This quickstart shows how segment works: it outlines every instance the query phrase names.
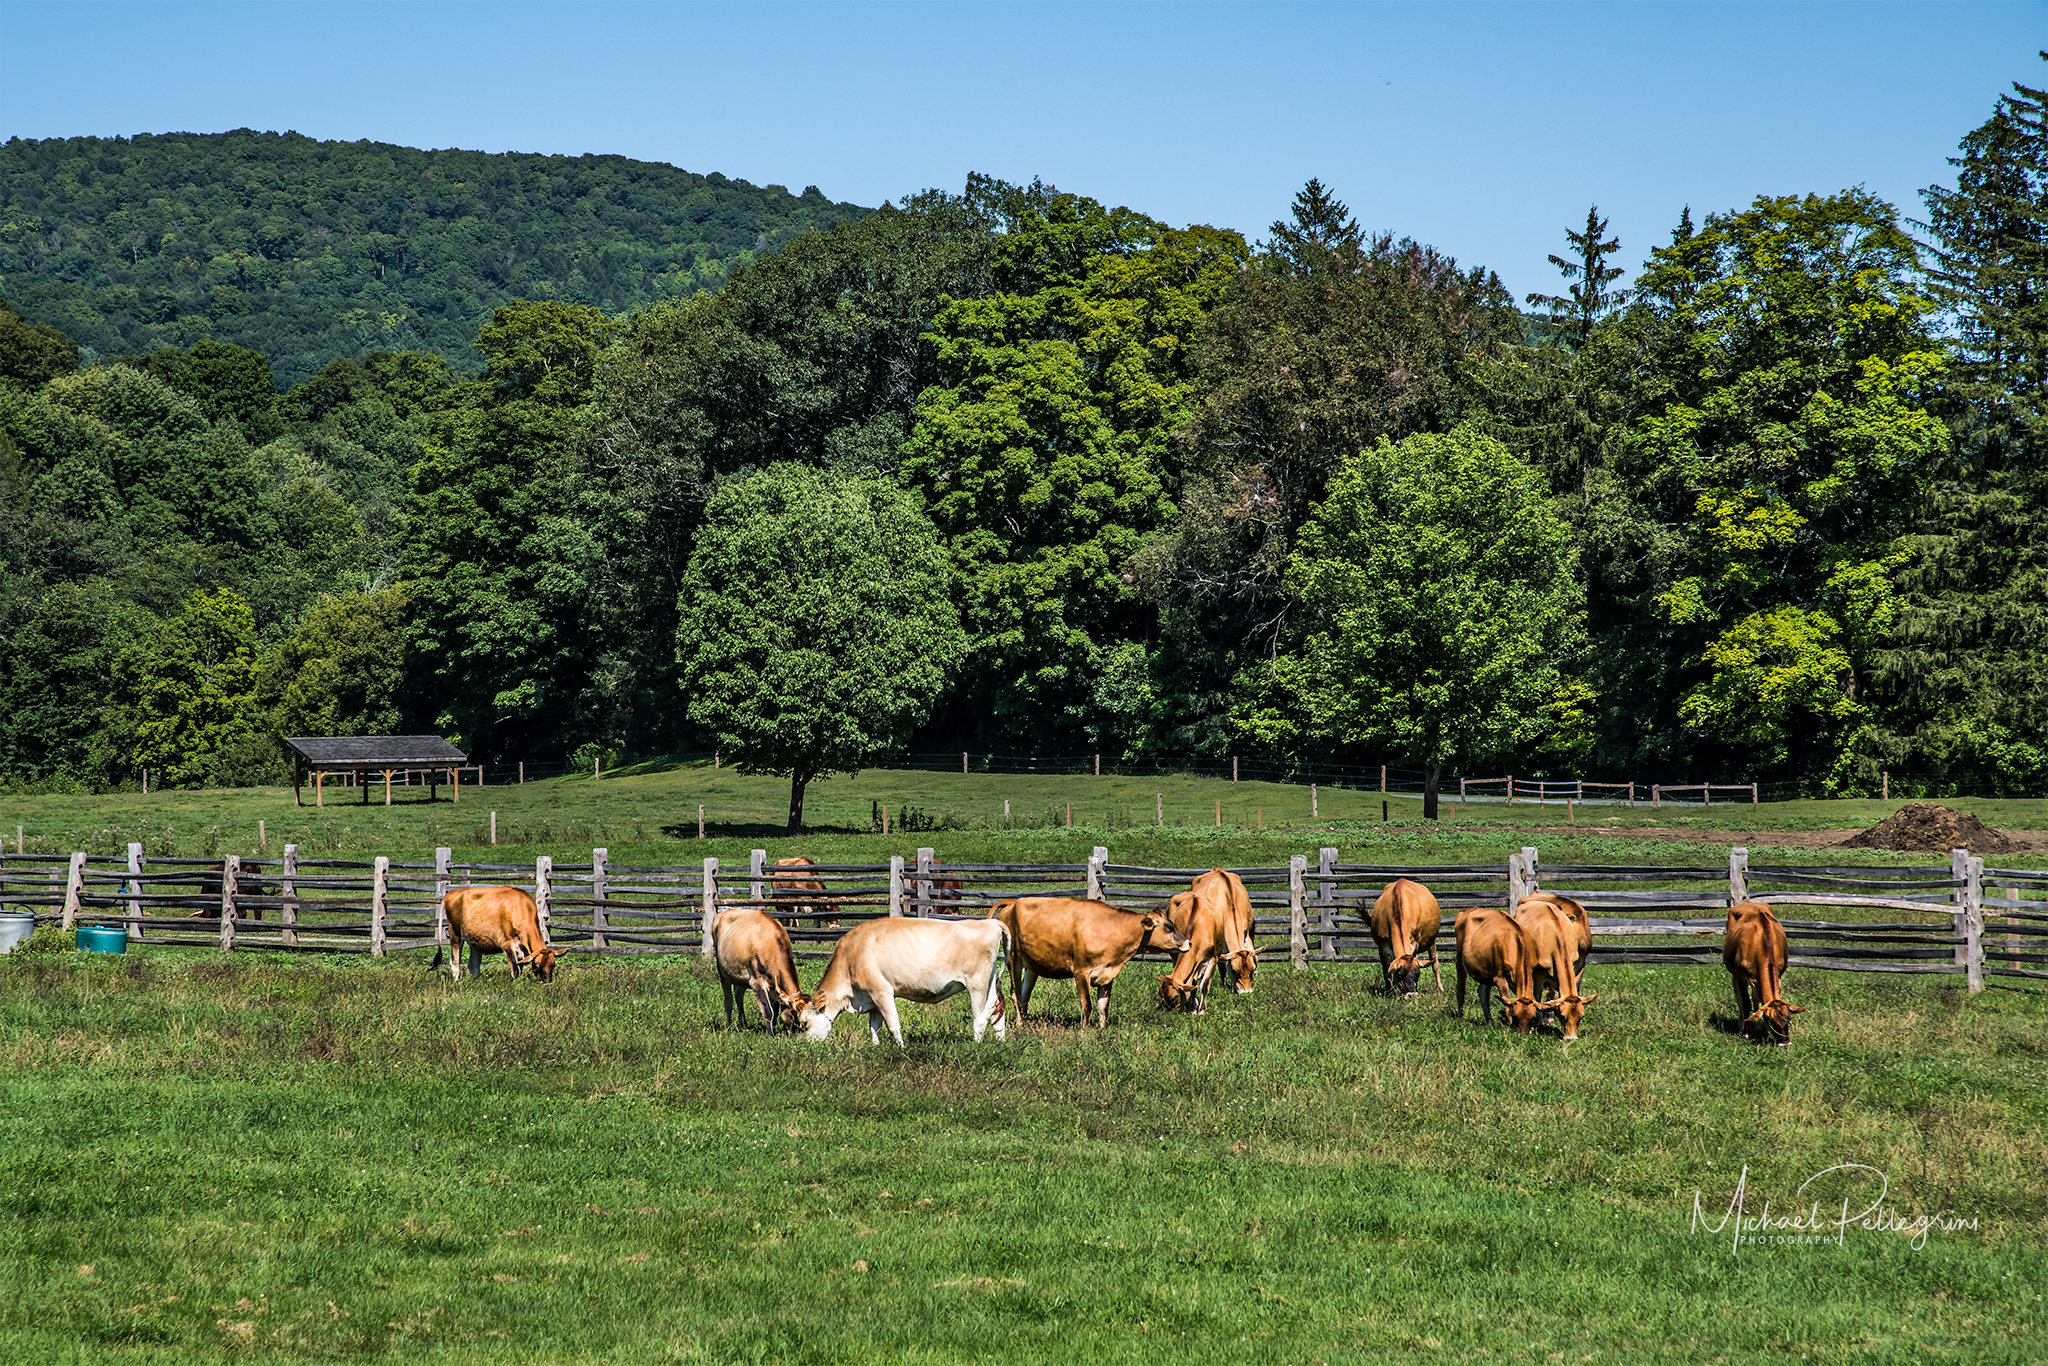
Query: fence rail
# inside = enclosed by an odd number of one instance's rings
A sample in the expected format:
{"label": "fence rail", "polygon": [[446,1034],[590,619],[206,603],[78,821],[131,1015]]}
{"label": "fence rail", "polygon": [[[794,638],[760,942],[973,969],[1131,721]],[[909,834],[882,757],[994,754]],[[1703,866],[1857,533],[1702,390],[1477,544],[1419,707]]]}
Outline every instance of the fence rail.
{"label": "fence rail", "polygon": [[[302,860],[290,844],[281,858],[151,859],[132,843],[126,855],[15,855],[0,859],[0,914],[31,915],[39,924],[120,926],[139,945],[386,954],[446,944],[445,892],[464,885],[515,885],[533,894],[551,940],[603,954],[706,953],[720,911],[760,906],[785,923],[800,957],[823,957],[850,925],[886,916],[980,917],[1001,899],[1025,895],[1088,895],[1131,909],[1159,906],[1206,869],[1113,864],[1105,847],[1083,863],[947,865],[928,847],[881,864],[776,865],[756,849],[747,864],[617,865],[598,847],[587,864],[457,862],[442,848],[432,864],[374,860]],[[1332,847],[1276,865],[1233,869],[1246,883],[1258,939],[1285,942],[1291,963],[1378,961],[1369,929],[1370,906],[1389,880],[1404,876],[1429,886],[1445,913],[1440,929],[1447,938],[1460,909],[1511,904],[1538,888],[1565,894],[1586,906],[1593,938],[1590,963],[1719,963],[1699,941],[1720,935],[1731,903],[1755,899],[1783,912],[1814,906],[1857,918],[1811,920],[1782,914],[1794,965],[1848,971],[1953,973],[1978,990],[1987,975],[2048,980],[2048,870],[1990,869],[1961,849],[1943,867],[1752,865],[1739,847],[1723,866],[1543,865],[1532,846],[1495,865],[1343,864]]]}

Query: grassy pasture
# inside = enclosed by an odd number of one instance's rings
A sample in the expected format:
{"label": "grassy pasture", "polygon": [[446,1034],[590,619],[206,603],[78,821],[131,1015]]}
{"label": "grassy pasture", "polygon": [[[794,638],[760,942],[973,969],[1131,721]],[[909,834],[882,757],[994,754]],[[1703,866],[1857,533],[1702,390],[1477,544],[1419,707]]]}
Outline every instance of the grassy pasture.
{"label": "grassy pasture", "polygon": [[[1794,971],[1795,1046],[1760,1050],[1733,1037],[1727,978],[1718,969],[1595,967],[1584,1041],[1521,1037],[1454,1019],[1446,998],[1386,1001],[1352,965],[1291,972],[1270,952],[1254,997],[1223,996],[1201,1020],[1153,1013],[1153,963],[1127,971],[1107,1033],[1081,1032],[1066,984],[1045,983],[1037,1020],[1003,1044],[968,1039],[963,1001],[903,1008],[911,1047],[874,1049],[853,1019],[825,1046],[723,1030],[717,983],[701,961],[570,960],[552,988],[507,981],[502,965],[457,988],[415,954],[378,961],[143,947],[123,960],[60,952],[0,959],[0,1331],[8,1360],[897,1361],[2048,1361],[2048,991],[2000,980],[1973,998],[1955,980]],[[751,846],[853,862],[934,845],[949,861],[1071,861],[1106,843],[1118,863],[1266,865],[1329,843],[1348,861],[1489,862],[1536,843],[1547,861],[1716,864],[1721,849],[1602,833],[1602,816],[1749,833],[1866,826],[1898,802],[1588,812],[1479,806],[1459,822],[1421,829],[1414,801],[1325,789],[1312,822],[1305,789],[1202,780],[871,773],[818,788],[803,840],[780,837],[781,785],[698,767],[466,791],[464,802],[293,811],[288,790],[0,799],[0,832],[21,821],[35,851],[149,842],[153,853],[255,852],[255,820],[321,854],[578,860],[605,842],[619,864],[743,860]],[[1717,1224],[1746,1165],[1750,1211],[1795,1205],[1800,1182],[1843,1161],[1881,1169],[1901,1218],[1945,1213],[1977,1224],[1911,1236],[1849,1227],[1839,1243],[1747,1246],[1690,1227],[1695,1193]],[[885,837],[864,833],[873,801],[920,807],[954,827]],[[2006,828],[2040,828],[2042,803],[1955,802]],[[1940,862],[1939,856],[1793,850],[1770,862]],[[503,844],[483,845],[477,819],[495,808]],[[1076,829],[1045,819],[1074,793]],[[1175,825],[1149,827],[1155,791]],[[715,838],[694,840],[699,800]]]}
{"label": "grassy pasture", "polygon": [[[545,989],[494,972],[457,988],[413,959],[371,963],[153,950],[120,961],[63,954],[0,960],[0,1335],[12,1360],[822,1361],[2027,1361],[2048,1352],[2048,1164],[2042,992],[1794,971],[1789,990],[1809,1007],[1788,1050],[1742,1045],[1717,970],[1600,968],[1581,1044],[1459,1023],[1444,998],[1382,999],[1354,968],[1266,969],[1254,997],[1225,997],[1201,1019],[1152,1014],[1152,964],[1132,967],[1106,1034],[1082,1032],[1058,983],[1039,995],[1048,1015],[1003,1043],[969,1041],[963,1001],[905,1009],[909,1049],[871,1048],[852,1019],[825,1045],[723,1031],[716,983],[701,961],[584,964]],[[1695,1191],[1718,1222],[1746,1164],[1751,1200],[1784,1211],[1808,1175],[1848,1160],[1881,1168],[1901,1216],[1950,1211],[1978,1227],[1911,1236],[1849,1228],[1840,1244],[1746,1247],[1689,1227]]]}
{"label": "grassy pasture", "polygon": [[[138,839],[154,854],[257,853],[259,819],[267,822],[270,852],[297,841],[304,856],[425,858],[443,844],[465,859],[489,860],[489,813],[499,812],[498,862],[549,853],[559,861],[587,861],[591,845],[608,845],[616,862],[666,864],[745,858],[752,846],[855,862],[932,846],[952,862],[1083,859],[1094,844],[1108,845],[1114,860],[1172,865],[1272,862],[1323,844],[1372,847],[1421,862],[1500,858],[1525,843],[1539,844],[1547,861],[1697,862],[1685,843],[1618,838],[1612,828],[1760,832],[1867,828],[1904,803],[1854,801],[1672,807],[1585,806],[1568,825],[1562,806],[1472,804],[1434,828],[1421,830],[1419,799],[1323,787],[1313,819],[1307,787],[1184,776],[1160,778],[961,774],[876,770],[814,784],[807,805],[807,834],[785,837],[787,784],[700,764],[649,763],[594,781],[586,776],[465,789],[462,802],[425,802],[422,789],[396,789],[391,807],[339,798],[324,808],[294,807],[290,789],[203,790],[100,796],[0,795],[0,833],[11,841],[19,824],[31,852],[116,852]],[[2048,829],[2048,801],[1952,799],[2000,829]],[[919,812],[946,828],[868,834],[875,804]],[[1858,851],[1828,855],[1828,861],[1863,861],[1874,856]],[[696,840],[698,805],[706,807],[707,840]],[[1155,827],[1156,799],[1164,803],[1166,826]],[[1069,803],[1075,829],[1064,828]]]}

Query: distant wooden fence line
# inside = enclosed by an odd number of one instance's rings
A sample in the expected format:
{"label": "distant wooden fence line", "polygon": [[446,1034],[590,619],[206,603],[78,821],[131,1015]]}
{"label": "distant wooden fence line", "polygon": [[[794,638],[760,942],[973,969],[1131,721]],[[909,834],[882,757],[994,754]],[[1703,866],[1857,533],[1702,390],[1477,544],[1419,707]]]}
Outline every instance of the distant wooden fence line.
{"label": "distant wooden fence line", "polygon": [[[598,847],[587,864],[454,862],[447,848],[431,863],[373,860],[301,860],[294,844],[279,858],[157,858],[131,843],[127,855],[12,855],[0,860],[0,912],[31,913],[39,923],[123,926],[141,944],[387,954],[446,942],[442,897],[453,886],[506,883],[532,891],[552,939],[604,954],[708,953],[707,927],[724,908],[763,906],[785,922],[801,956],[823,957],[848,925],[883,916],[980,917],[999,898],[1032,894],[1091,895],[1131,909],[1159,905],[1205,869],[1115,864],[1101,846],[1084,863],[944,865],[929,847],[885,863],[775,867],[756,849],[744,870],[707,858],[697,865],[617,865]],[[1273,866],[1241,868],[1260,938],[1286,941],[1290,962],[1378,962],[1364,919],[1386,882],[1405,876],[1429,886],[1445,910],[1444,935],[1461,908],[1509,904],[1539,887],[1561,892],[1586,905],[1595,937],[1592,963],[1719,964],[1719,953],[1695,941],[1719,937],[1733,901],[1896,912],[1884,921],[1829,922],[1781,917],[1793,946],[1791,965],[1835,970],[1959,974],[1976,990],[1987,974],[2048,980],[2048,870],[1989,869],[1963,849],[1944,867],[1749,865],[1746,848],[1731,849],[1726,866],[1544,865],[1532,846],[1495,865],[1346,864],[1332,847]]]}

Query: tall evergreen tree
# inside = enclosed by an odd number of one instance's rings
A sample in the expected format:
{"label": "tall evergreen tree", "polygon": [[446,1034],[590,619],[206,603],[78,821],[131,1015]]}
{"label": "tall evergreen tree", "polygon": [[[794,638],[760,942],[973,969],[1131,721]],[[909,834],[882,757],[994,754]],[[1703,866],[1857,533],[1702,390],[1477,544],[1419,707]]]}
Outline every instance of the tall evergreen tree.
{"label": "tall evergreen tree", "polygon": [[1985,123],[1962,139],[1955,185],[1924,190],[1933,280],[1956,325],[1956,354],[1945,389],[1956,441],[1900,580],[1907,599],[1896,644],[1884,655],[1881,682],[1894,699],[1894,721],[1879,737],[1886,761],[1940,782],[1987,782],[2001,788],[2036,780],[2048,770],[2048,564],[2048,292],[2048,92],[2015,83]]}
{"label": "tall evergreen tree", "polygon": [[1620,249],[1619,239],[1607,237],[1608,223],[1599,217],[1596,205],[1590,207],[1584,232],[1567,231],[1566,236],[1576,254],[1572,259],[1553,254],[1548,258],[1568,283],[1564,296],[1529,293],[1526,303],[1548,307],[1554,322],[1566,327],[1573,349],[1584,349],[1599,319],[1625,303],[1630,291],[1606,289],[1625,273],[1622,268],[1606,264]]}

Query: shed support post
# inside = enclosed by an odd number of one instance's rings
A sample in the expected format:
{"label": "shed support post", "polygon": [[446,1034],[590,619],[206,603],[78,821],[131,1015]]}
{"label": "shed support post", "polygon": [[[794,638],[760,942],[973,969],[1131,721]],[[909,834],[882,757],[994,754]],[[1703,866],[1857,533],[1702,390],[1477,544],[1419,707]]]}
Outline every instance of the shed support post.
{"label": "shed support post", "polygon": [[[386,952],[388,903],[389,856],[379,856],[375,859],[373,871],[371,932],[371,953],[373,957],[384,957]],[[226,916],[224,911],[223,920],[225,937]]]}
{"label": "shed support post", "polygon": [[299,905],[296,884],[298,844],[288,843],[284,846],[281,891],[283,903],[280,913],[282,925],[280,942],[293,947],[298,943],[296,928]]}
{"label": "shed support post", "polygon": [[437,945],[450,945],[446,898],[452,886],[452,849],[445,847],[435,849],[435,940]]}
{"label": "shed support post", "polygon": [[316,769],[313,775],[313,784],[315,788],[316,800],[316,807],[324,807],[324,783],[325,771]]}
{"label": "shed support post", "polygon": [[902,855],[894,855],[890,861],[890,871],[888,913],[891,917],[901,917],[903,913],[905,882],[905,862]]}
{"label": "shed support post", "polygon": [[718,893],[719,860],[711,856],[703,861],[701,914],[702,940],[700,950],[701,956],[712,956],[715,952],[716,901]]}
{"label": "shed support post", "polygon": [[1105,874],[1108,851],[1106,847],[1097,846],[1092,850],[1087,866],[1087,882],[1086,889],[1088,899],[1094,901],[1105,901],[1104,890]]}
{"label": "shed support post", "polygon": [[608,848],[592,848],[592,883],[591,898],[592,948],[601,950],[608,947],[607,929],[608,925]]}
{"label": "shed support post", "polygon": [[1319,886],[1318,890],[1320,937],[1318,957],[1329,962],[1336,959],[1335,919],[1337,906],[1337,885],[1335,871],[1339,851],[1331,846],[1319,849]]}
{"label": "shed support post", "polygon": [[1291,965],[1297,970],[1306,970],[1308,950],[1305,929],[1306,872],[1307,860],[1305,855],[1292,855],[1289,864],[1289,898],[1290,954]]}
{"label": "shed support post", "polygon": [[143,926],[139,923],[143,913],[142,903],[138,898],[142,885],[139,881],[143,866],[143,845],[138,842],[130,842],[127,846],[127,864],[130,877],[128,888],[131,898],[128,903],[129,918],[128,939],[139,940],[145,936]]}

